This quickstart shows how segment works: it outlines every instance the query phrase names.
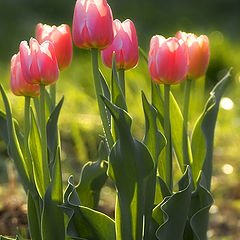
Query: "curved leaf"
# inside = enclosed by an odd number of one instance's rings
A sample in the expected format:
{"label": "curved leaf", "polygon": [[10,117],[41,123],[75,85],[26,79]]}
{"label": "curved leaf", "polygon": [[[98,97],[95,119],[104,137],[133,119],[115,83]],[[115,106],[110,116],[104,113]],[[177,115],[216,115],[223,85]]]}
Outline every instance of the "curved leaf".
{"label": "curved leaf", "polygon": [[42,240],[65,240],[65,234],[64,217],[63,213],[59,207],[63,202],[62,183],[62,176],[60,157],[60,150],[58,147],[57,151],[56,158],[53,168],[53,177],[51,182],[44,196],[43,203],[43,207],[41,227],[42,231]]}
{"label": "curved leaf", "polygon": [[89,240],[115,240],[115,224],[113,220],[107,216],[99,212],[86,207],[80,205],[80,201],[77,194],[73,181],[71,176],[68,181],[68,186],[65,192],[64,197],[64,204],[60,206],[69,218],[67,229],[67,234],[70,238],[74,239]]}
{"label": "curved leaf", "polygon": [[164,136],[158,131],[157,124],[157,112],[155,108],[148,102],[144,93],[142,91],[142,98],[143,106],[145,117],[145,135],[143,141],[148,148],[148,149],[151,154],[155,164],[154,170],[150,175],[146,183],[145,198],[145,206],[144,213],[145,217],[144,232],[144,239],[148,240],[154,238],[155,232],[153,228],[154,222],[152,219],[152,211],[154,206],[154,202],[156,185],[156,180],[158,160],[160,153],[166,145],[166,140]]}
{"label": "curved leaf", "polygon": [[48,120],[46,128],[47,130],[47,144],[49,152],[50,160],[50,166],[52,167],[54,163],[56,151],[58,146],[60,147],[60,143],[58,127],[58,120],[61,109],[63,104],[64,98],[63,96],[62,98],[57,105],[53,110]]}
{"label": "curved leaf", "polygon": [[32,166],[31,162],[25,161],[23,154],[21,150],[20,145],[18,141],[14,124],[13,120],[12,115],[10,104],[6,94],[1,84],[0,85],[0,90],[4,103],[6,112],[6,116],[8,133],[8,141],[7,146],[9,153],[10,157],[14,160],[15,165],[19,175],[22,183],[25,189],[30,189],[33,193],[34,191],[33,179],[31,179],[30,174],[32,171]]}
{"label": "curved leaf", "polygon": [[157,231],[156,235],[159,240],[182,239],[183,237],[185,226],[187,220],[189,209],[191,198],[191,192],[192,188],[191,183],[191,172],[188,166],[183,176],[179,182],[179,191],[171,196],[165,198],[163,202],[156,207],[153,212],[153,217],[160,226]]}
{"label": "curved leaf", "polygon": [[106,159],[107,161],[107,155],[104,143],[101,140],[99,147],[99,160],[95,162],[89,162],[84,165],[81,174],[80,181],[77,187],[76,186],[76,191],[79,197],[80,201],[82,205],[93,209],[96,209],[98,206],[100,191],[104,184],[107,178],[107,164]]}
{"label": "curved leaf", "polygon": [[197,180],[200,172],[202,169],[206,178],[207,189],[210,190],[212,171],[212,158],[213,152],[214,132],[219,108],[219,104],[222,96],[225,90],[230,78],[230,70],[223,79],[219,82],[216,85],[210,94],[210,97],[207,102],[204,110],[200,117],[197,121],[193,131],[191,146],[192,147],[193,159],[192,165],[193,177],[195,184]]}
{"label": "curved leaf", "polygon": [[211,194],[207,189],[205,178],[203,172],[201,172],[200,175],[195,191],[192,193],[191,204],[190,208],[189,215],[191,230],[189,228],[185,228],[184,239],[188,240],[190,235],[192,239],[201,240],[207,240],[208,219],[209,211],[210,208],[213,203],[213,199]]}
{"label": "curved leaf", "polygon": [[144,211],[143,207],[145,203],[145,190],[144,186],[148,176],[152,173],[154,165],[151,155],[145,145],[137,140],[133,137],[130,130],[131,124],[131,119],[127,112],[108,101],[106,98],[102,98],[113,117],[118,131],[119,139],[113,147],[110,153],[109,160],[108,174],[115,183],[118,191],[118,194],[116,206],[116,229],[117,239],[142,239],[143,229],[143,221]]}

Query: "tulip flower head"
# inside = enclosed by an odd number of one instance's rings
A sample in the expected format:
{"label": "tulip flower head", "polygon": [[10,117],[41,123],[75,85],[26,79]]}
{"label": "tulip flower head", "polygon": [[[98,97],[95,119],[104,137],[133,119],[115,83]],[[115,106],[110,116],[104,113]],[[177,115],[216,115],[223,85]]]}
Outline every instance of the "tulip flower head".
{"label": "tulip flower head", "polygon": [[52,42],[55,48],[55,51],[58,64],[60,70],[62,70],[66,68],[70,65],[72,58],[72,43],[70,27],[68,25],[64,24],[61,25],[57,27],[58,26],[51,26],[44,24],[44,25],[40,23],[36,25],[36,38],[41,45],[44,41],[48,40]]}
{"label": "tulip flower head", "polygon": [[23,75],[27,82],[31,84],[40,84],[47,85],[54,84],[57,80],[59,75],[59,71],[57,61],[53,44],[49,41],[45,41],[40,45],[36,39],[32,38],[30,40],[30,48],[25,40],[20,43],[20,59]]}
{"label": "tulip flower head", "polygon": [[80,48],[88,49],[95,48],[102,50],[109,46],[112,42],[114,37],[113,28],[113,20],[112,13],[111,9],[106,0],[77,0],[75,7],[73,21],[73,39],[76,45]]}
{"label": "tulip flower head", "polygon": [[116,61],[117,69],[119,70],[121,69],[128,70],[136,66],[138,62],[138,55],[139,57],[138,48],[138,42],[135,27],[132,21],[128,19],[126,20],[122,23],[117,19],[113,21],[114,33],[114,38],[113,42],[109,47],[102,51],[102,58],[103,62],[107,67],[112,68],[112,62],[113,52],[115,52]]}
{"label": "tulip flower head", "polygon": [[13,56],[11,60],[11,67],[10,86],[12,91],[15,95],[20,96],[38,97],[40,93],[40,86],[37,84],[30,84],[27,82],[26,81],[23,75],[21,66],[20,61],[20,57],[19,53]]}
{"label": "tulip flower head", "polygon": [[148,65],[150,74],[154,81],[158,83],[171,84],[176,84],[184,80],[187,74],[188,68],[188,62],[186,52],[184,48],[180,43],[177,38],[170,38],[166,39],[162,36],[157,35],[152,37],[150,44],[149,58]]}
{"label": "tulip flower head", "polygon": [[209,61],[210,54],[209,47],[209,41],[207,36],[206,35],[202,35],[198,37],[196,35],[189,33],[188,34],[184,32],[179,31],[176,35],[177,38],[186,43],[189,59],[189,67],[188,74],[190,78],[198,78],[204,75],[207,69]]}

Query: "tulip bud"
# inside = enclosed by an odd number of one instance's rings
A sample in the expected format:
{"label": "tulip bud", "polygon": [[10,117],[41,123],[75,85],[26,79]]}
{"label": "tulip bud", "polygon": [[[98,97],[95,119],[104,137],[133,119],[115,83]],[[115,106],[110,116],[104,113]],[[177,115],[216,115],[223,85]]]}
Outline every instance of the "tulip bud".
{"label": "tulip bud", "polygon": [[20,44],[20,59],[23,75],[27,82],[31,84],[40,84],[47,85],[54,84],[57,80],[59,75],[59,71],[57,61],[53,44],[49,41],[44,42],[40,45],[36,39],[32,38],[30,40],[30,49],[26,41],[22,41]]}
{"label": "tulip bud", "polygon": [[40,23],[36,25],[36,38],[41,45],[44,41],[48,40],[52,42],[55,48],[55,51],[59,69],[62,70],[69,66],[71,62],[72,58],[72,45],[71,32],[69,26],[65,24],[63,24],[57,27],[55,26],[51,26],[44,24],[44,25]]}
{"label": "tulip bud", "polygon": [[73,21],[73,39],[76,45],[80,48],[88,49],[92,48],[96,48],[100,50],[104,49],[112,43],[114,35],[113,32],[113,21],[111,9],[106,0],[77,0],[75,7]]}
{"label": "tulip bud", "polygon": [[13,56],[11,60],[11,67],[10,86],[12,91],[15,95],[20,96],[38,97],[40,93],[40,86],[37,84],[31,84],[27,83],[23,75],[21,66],[20,61],[20,57],[19,53]]}
{"label": "tulip bud", "polygon": [[112,60],[113,52],[115,52],[116,62],[117,68],[118,70],[122,69],[127,70],[132,68],[136,66],[138,62],[138,45],[137,36],[136,32],[135,27],[132,21],[128,19],[126,20],[122,23],[117,19],[113,21],[114,34],[114,38],[113,42],[109,47],[102,51],[102,60],[103,62],[107,67],[112,68]]}
{"label": "tulip bud", "polygon": [[186,76],[188,70],[186,53],[183,46],[179,43],[178,39],[174,38],[165,39],[163,36],[155,35],[157,36],[152,37],[150,44],[149,59],[148,65],[150,74],[154,81],[158,83],[171,84],[176,84],[184,80]]}
{"label": "tulip bud", "polygon": [[207,36],[203,35],[199,37],[193,34],[189,33],[188,34],[184,32],[179,31],[176,35],[177,38],[180,39],[186,43],[188,52],[189,60],[188,74],[190,78],[198,78],[204,75],[206,71],[208,66],[210,53],[209,48],[209,41]]}

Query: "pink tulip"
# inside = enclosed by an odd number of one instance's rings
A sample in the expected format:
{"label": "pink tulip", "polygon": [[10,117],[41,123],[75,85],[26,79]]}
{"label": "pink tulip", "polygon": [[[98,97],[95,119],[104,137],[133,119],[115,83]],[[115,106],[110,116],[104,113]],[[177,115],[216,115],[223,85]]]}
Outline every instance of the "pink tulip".
{"label": "pink tulip", "polygon": [[11,60],[11,67],[10,86],[12,91],[15,95],[20,96],[38,97],[40,93],[40,88],[38,84],[31,84],[27,83],[23,75],[21,66],[20,61],[20,57],[19,53],[13,56]]}
{"label": "pink tulip", "polygon": [[57,61],[53,44],[49,41],[45,41],[40,45],[36,39],[32,38],[30,40],[30,49],[26,41],[22,41],[20,44],[20,60],[22,68],[23,75],[27,82],[31,84],[40,84],[47,85],[54,84],[57,80],[59,75],[59,71]]}
{"label": "pink tulip", "polygon": [[190,78],[198,78],[204,75],[207,69],[209,61],[210,54],[209,47],[209,41],[207,36],[203,35],[199,37],[193,34],[189,33],[188,34],[184,32],[179,31],[176,35],[177,38],[185,42],[186,43],[189,57],[189,67],[188,74]]}
{"label": "pink tulip", "polygon": [[137,36],[136,32],[135,27],[132,21],[128,19],[126,20],[122,23],[117,19],[113,21],[114,33],[114,38],[113,42],[109,47],[102,51],[102,58],[103,62],[107,67],[112,68],[112,60],[113,52],[115,52],[116,61],[117,67],[118,70],[122,69],[127,70],[132,68],[136,66],[138,62],[138,45]]}
{"label": "pink tulip", "polygon": [[44,24],[44,25],[40,23],[36,25],[36,38],[41,45],[44,41],[48,40],[52,42],[55,48],[55,51],[58,63],[59,69],[62,70],[69,66],[71,62],[72,58],[72,45],[71,32],[69,26],[65,24],[63,24],[57,27],[55,26],[51,26]]}
{"label": "pink tulip", "polygon": [[184,80],[187,74],[188,68],[187,58],[186,53],[184,48],[176,38],[172,38],[166,39],[162,36],[157,35],[152,38],[150,43],[149,60],[148,65],[150,74],[154,81],[158,83],[171,84],[176,84]]}
{"label": "pink tulip", "polygon": [[76,45],[80,48],[88,49],[92,48],[96,48],[101,50],[106,48],[112,43],[114,35],[113,34],[113,21],[111,9],[108,4],[106,0],[77,0],[75,7],[73,21],[73,39]]}

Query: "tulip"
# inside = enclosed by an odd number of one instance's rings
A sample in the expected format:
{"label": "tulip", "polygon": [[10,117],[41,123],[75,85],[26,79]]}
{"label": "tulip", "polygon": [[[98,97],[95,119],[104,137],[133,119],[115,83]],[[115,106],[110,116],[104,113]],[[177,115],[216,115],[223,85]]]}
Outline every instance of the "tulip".
{"label": "tulip", "polygon": [[72,45],[71,32],[69,26],[65,24],[63,24],[57,27],[55,26],[51,26],[44,24],[44,25],[40,23],[36,25],[36,38],[41,45],[44,41],[48,40],[52,42],[55,48],[55,51],[59,69],[63,70],[69,66],[71,62],[72,58]]}
{"label": "tulip", "polygon": [[73,21],[73,39],[76,45],[80,48],[88,49],[92,48],[96,48],[102,50],[109,46],[112,43],[114,35],[113,30],[113,21],[111,9],[108,4],[106,0],[77,0],[75,7]]}
{"label": "tulip", "polygon": [[40,45],[36,39],[32,38],[30,40],[30,49],[26,41],[22,41],[20,44],[20,59],[23,75],[27,82],[31,84],[36,84],[47,85],[54,84],[57,80],[59,75],[59,71],[57,61],[53,44],[49,41],[45,41]]}
{"label": "tulip", "polygon": [[116,62],[117,68],[118,70],[122,69],[127,70],[132,68],[136,66],[138,62],[138,44],[136,32],[135,27],[132,21],[128,19],[126,20],[122,23],[117,19],[113,21],[114,33],[114,38],[113,42],[109,47],[102,51],[102,58],[103,62],[107,67],[112,68],[112,60],[113,52],[115,52]]}
{"label": "tulip", "polygon": [[148,65],[150,74],[154,81],[158,83],[171,84],[176,84],[184,80],[187,74],[188,68],[188,62],[185,50],[177,38],[172,38],[166,39],[162,36],[156,35],[151,39],[150,46],[149,57],[149,61]]}
{"label": "tulip", "polygon": [[192,78],[198,78],[204,75],[206,71],[208,66],[210,53],[209,48],[209,41],[207,36],[206,35],[202,35],[198,37],[196,35],[189,33],[188,34],[184,32],[179,31],[176,35],[176,37],[186,43],[187,48],[189,57],[188,77]]}
{"label": "tulip", "polygon": [[40,89],[39,85],[35,84],[30,84],[27,82],[26,81],[23,75],[21,66],[20,61],[20,57],[19,53],[13,56],[11,60],[11,67],[10,86],[12,91],[15,95],[19,96],[38,97],[40,93]]}

